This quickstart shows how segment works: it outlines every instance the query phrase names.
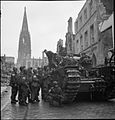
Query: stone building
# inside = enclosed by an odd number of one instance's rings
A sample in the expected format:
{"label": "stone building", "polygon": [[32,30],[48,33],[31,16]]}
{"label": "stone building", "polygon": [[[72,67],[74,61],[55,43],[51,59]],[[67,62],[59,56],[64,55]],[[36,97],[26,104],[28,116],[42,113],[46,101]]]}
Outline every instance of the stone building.
{"label": "stone building", "polygon": [[63,41],[64,40],[60,39],[59,40],[57,43],[57,53],[58,55],[60,50],[63,46]]}
{"label": "stone building", "polygon": [[70,17],[68,21],[68,29],[65,37],[66,37],[65,47],[66,49],[67,55],[70,55],[74,53],[74,46],[73,45],[74,37],[72,23],[72,17]]}
{"label": "stone building", "polygon": [[3,71],[6,72],[13,70],[12,69],[15,65],[14,60],[16,59],[14,57],[3,55],[5,56],[1,56],[0,58],[1,68],[1,74]]}
{"label": "stone building", "polygon": [[104,63],[103,53],[102,52],[100,48],[103,46],[100,46],[101,37],[101,33],[99,29],[101,27],[100,24],[102,22],[110,17],[110,12],[108,12],[103,4],[100,0],[87,0],[83,7],[79,13],[74,25],[75,31],[75,54],[84,53],[85,53],[91,57],[93,61],[93,66],[96,66]]}
{"label": "stone building", "polygon": [[60,39],[59,40],[57,43],[57,53],[56,51],[57,54],[62,56],[66,56],[66,49],[63,45],[63,41],[64,40]]}
{"label": "stone building", "polygon": [[26,61],[26,66],[25,64],[26,68],[31,67],[33,68],[42,67],[42,60],[39,56],[39,59],[37,59],[33,57],[34,58],[30,58],[32,59]]}
{"label": "stone building", "polygon": [[28,28],[27,16],[26,11],[26,6],[24,9],[24,15],[23,20],[22,27],[19,39],[19,45],[18,52],[17,67],[24,66],[26,66],[27,63],[29,67],[30,65],[29,66],[30,62],[26,63],[26,62],[31,60],[31,45],[30,34]]}

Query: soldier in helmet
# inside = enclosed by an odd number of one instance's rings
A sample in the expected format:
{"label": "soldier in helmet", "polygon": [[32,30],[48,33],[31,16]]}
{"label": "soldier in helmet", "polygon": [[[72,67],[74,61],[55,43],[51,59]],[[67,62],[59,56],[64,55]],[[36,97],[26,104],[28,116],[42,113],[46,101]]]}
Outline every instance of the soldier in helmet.
{"label": "soldier in helmet", "polygon": [[49,90],[49,97],[50,95],[49,99],[50,105],[53,105],[53,101],[55,101],[59,103],[59,107],[60,106],[62,105],[63,95],[62,90],[59,86],[57,81],[55,81],[53,82],[54,86]]}
{"label": "soldier in helmet", "polygon": [[25,67],[20,68],[21,71],[19,76],[20,84],[19,82],[20,87],[19,94],[19,104],[22,105],[26,106],[27,104],[27,102],[26,102],[28,94],[29,88],[27,77],[27,69],[26,71]]}
{"label": "soldier in helmet", "polygon": [[17,77],[17,68],[15,67],[13,67],[13,70],[11,74],[10,86],[12,87],[11,94],[11,103],[15,103],[14,104],[19,101],[17,100],[16,99],[16,95],[17,97],[18,90]]}
{"label": "soldier in helmet", "polygon": [[39,102],[38,93],[40,89],[40,82],[37,75],[37,69],[33,69],[33,73],[31,85],[31,98],[32,102],[36,102],[34,101]]}
{"label": "soldier in helmet", "polygon": [[25,67],[23,66],[20,67],[20,72],[18,76],[18,80],[19,92],[18,97],[19,103],[20,105],[22,97],[21,86],[21,81],[20,77],[23,75],[23,71]]}
{"label": "soldier in helmet", "polygon": [[31,97],[31,85],[33,73],[32,69],[33,71],[33,68],[31,66],[29,69],[28,67],[27,73],[27,77],[29,85],[30,90],[28,94],[28,102],[32,103],[30,102],[32,102]]}

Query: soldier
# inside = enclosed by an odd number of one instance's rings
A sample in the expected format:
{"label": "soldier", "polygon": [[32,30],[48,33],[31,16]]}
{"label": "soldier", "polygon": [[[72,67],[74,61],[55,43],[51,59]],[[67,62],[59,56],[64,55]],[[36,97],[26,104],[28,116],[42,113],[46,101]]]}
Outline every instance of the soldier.
{"label": "soldier", "polygon": [[10,86],[12,87],[11,96],[11,103],[15,103],[14,104],[19,101],[17,99],[16,101],[16,96],[18,92],[18,88],[17,79],[17,68],[15,67],[13,67],[13,72],[11,73],[11,77]]}
{"label": "soldier", "polygon": [[20,77],[23,75],[23,71],[25,67],[23,66],[20,67],[20,72],[18,76],[18,80],[19,92],[18,97],[19,103],[20,105],[22,97],[21,86],[21,81]]}
{"label": "soldier", "polygon": [[31,85],[33,73],[32,68],[31,66],[29,69],[28,67],[27,73],[27,77],[29,84],[30,92],[29,90],[28,97],[28,102],[32,103],[30,102],[32,102],[31,97]]}
{"label": "soldier", "polygon": [[37,75],[37,70],[35,68],[33,71],[33,75],[31,85],[31,98],[32,102],[36,102],[35,101],[39,102],[38,93],[38,92],[40,89],[40,82]]}
{"label": "soldier", "polygon": [[63,98],[62,90],[58,85],[57,81],[55,81],[53,82],[54,86],[55,87],[52,87],[49,91],[49,99],[50,105],[53,105],[53,101],[57,101],[59,104],[59,106],[62,106],[62,102]]}
{"label": "soldier", "polygon": [[29,90],[29,87],[27,77],[27,70],[24,68],[22,68],[21,71],[21,73],[19,77],[20,81],[20,93],[19,100],[19,104],[22,105],[26,106],[27,104],[27,102],[26,102]]}

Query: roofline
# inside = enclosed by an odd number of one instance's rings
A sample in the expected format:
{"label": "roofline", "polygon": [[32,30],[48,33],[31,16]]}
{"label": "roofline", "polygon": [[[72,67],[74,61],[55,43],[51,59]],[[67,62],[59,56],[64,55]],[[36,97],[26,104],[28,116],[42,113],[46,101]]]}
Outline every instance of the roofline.
{"label": "roofline", "polygon": [[78,18],[79,16],[86,4],[88,0],[86,0],[86,1],[78,14]]}

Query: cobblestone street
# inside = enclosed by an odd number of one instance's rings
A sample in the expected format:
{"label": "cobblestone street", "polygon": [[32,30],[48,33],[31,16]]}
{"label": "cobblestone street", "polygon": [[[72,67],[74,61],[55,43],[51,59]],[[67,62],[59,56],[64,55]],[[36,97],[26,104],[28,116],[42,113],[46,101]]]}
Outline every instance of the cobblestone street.
{"label": "cobblestone street", "polygon": [[55,107],[49,106],[49,104],[48,103],[41,100],[39,103],[31,104],[30,103],[27,107],[23,106],[19,106],[18,103],[16,105],[12,105],[10,102],[10,91],[8,91],[5,96],[2,97],[5,97],[1,99],[2,106],[1,107],[1,119],[49,119],[57,119],[55,118],[62,119],[78,119],[76,118],[83,119],[88,118],[88,119],[92,118],[91,119],[95,118],[93,119],[111,119],[115,118],[115,101],[103,102],[97,102],[81,101],[71,104],[64,105],[63,107]]}

